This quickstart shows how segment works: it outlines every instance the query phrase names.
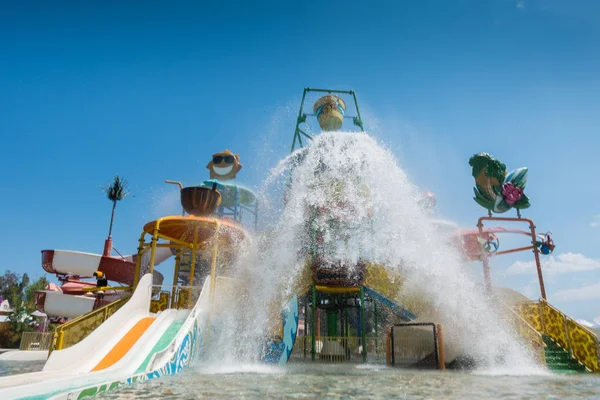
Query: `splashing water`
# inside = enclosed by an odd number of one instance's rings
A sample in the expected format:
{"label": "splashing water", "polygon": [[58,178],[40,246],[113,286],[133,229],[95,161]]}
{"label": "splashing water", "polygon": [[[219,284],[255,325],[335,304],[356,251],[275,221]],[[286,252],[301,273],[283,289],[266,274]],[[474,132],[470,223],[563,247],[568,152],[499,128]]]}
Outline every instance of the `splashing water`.
{"label": "splashing water", "polygon": [[[309,251],[327,252],[333,258],[345,261],[346,265],[354,265],[359,258],[382,263],[405,278],[402,292],[417,294],[427,299],[429,307],[426,313],[444,326],[446,344],[457,346],[474,359],[483,371],[500,370],[504,373],[529,374],[542,372],[507,323],[502,322],[493,303],[461,263],[459,254],[451,245],[444,242],[428,215],[418,204],[420,193],[397,163],[392,153],[378,144],[373,138],[363,133],[332,132],[315,136],[310,145],[285,157],[272,171],[260,190],[268,209],[262,211],[263,221],[267,221],[266,231],[257,238],[255,249],[242,259],[250,272],[246,281],[248,290],[238,315],[245,314],[246,318],[231,318],[226,330],[244,336],[244,342],[255,350],[261,346],[255,344],[264,339],[272,313],[268,309],[277,298],[291,293],[293,283],[304,266]],[[259,355],[247,356],[253,351],[246,351],[246,361],[257,360]],[[318,237],[318,249],[310,249],[313,237]],[[282,188],[285,188],[284,201],[280,201]],[[311,222],[313,230],[307,229],[307,221]]]}

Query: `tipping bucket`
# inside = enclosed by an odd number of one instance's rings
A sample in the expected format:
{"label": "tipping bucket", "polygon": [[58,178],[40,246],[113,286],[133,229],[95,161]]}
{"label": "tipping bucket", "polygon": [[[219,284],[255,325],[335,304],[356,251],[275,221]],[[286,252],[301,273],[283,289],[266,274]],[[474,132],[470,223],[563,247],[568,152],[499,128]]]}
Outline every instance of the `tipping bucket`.
{"label": "tipping bucket", "polygon": [[221,202],[221,194],[213,186],[213,189],[205,187],[186,187],[181,190],[181,202],[182,206],[187,213],[194,216],[205,216],[213,212],[218,207]]}
{"label": "tipping bucket", "polygon": [[313,110],[318,120],[320,126],[323,131],[336,131],[341,128],[346,107],[345,102],[340,97],[329,94],[317,100],[314,105]]}

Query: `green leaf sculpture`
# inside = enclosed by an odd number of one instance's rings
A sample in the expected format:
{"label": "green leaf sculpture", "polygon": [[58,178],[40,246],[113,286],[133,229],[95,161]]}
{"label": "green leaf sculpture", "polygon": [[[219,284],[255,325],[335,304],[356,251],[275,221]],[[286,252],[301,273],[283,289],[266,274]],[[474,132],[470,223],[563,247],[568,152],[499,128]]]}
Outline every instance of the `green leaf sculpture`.
{"label": "green leaf sculpture", "polygon": [[528,175],[528,170],[526,167],[518,168],[507,175],[505,164],[495,159],[489,153],[478,153],[470,158],[469,164],[472,168],[472,176],[475,178],[474,199],[477,203],[491,212],[500,213],[504,213],[512,208],[521,209],[527,209],[530,205],[529,199],[524,193]]}

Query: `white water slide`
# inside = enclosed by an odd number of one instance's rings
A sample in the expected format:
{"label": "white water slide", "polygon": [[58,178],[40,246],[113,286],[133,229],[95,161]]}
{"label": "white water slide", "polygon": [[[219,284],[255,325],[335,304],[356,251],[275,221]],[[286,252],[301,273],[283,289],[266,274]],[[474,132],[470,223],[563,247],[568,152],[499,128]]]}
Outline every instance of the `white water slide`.
{"label": "white water slide", "polygon": [[149,311],[152,291],[153,278],[150,273],[143,276],[129,301],[83,340],[70,347],[52,352],[42,371],[0,378],[0,399],[78,399],[91,397],[100,393],[137,382],[177,373],[189,365],[198,348],[208,312],[208,288],[210,284],[210,276],[206,279],[200,295],[194,307],[190,310],[169,309],[155,314]]}
{"label": "white water slide", "polygon": [[[92,253],[64,250],[43,250],[42,255],[42,266],[46,272],[84,277],[91,277],[97,271],[103,271],[109,280],[128,285],[133,283],[135,268],[135,256],[127,256],[123,258],[108,257]],[[59,317],[74,318],[92,311],[96,301],[96,296],[73,295],[51,290],[39,291],[43,307],[42,311],[52,317]],[[167,248],[157,248],[155,266],[172,256],[171,250]],[[110,301],[117,300],[124,292],[106,291],[105,298]],[[162,284],[163,276],[156,270],[152,280],[155,285]],[[142,260],[142,266],[147,265],[149,260]]]}

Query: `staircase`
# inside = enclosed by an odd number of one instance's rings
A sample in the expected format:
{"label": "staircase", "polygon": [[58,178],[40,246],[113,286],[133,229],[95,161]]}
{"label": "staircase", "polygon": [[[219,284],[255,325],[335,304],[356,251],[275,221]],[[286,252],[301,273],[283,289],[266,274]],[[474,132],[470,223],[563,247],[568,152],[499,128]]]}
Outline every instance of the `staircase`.
{"label": "staircase", "polygon": [[586,372],[586,367],[570,356],[570,354],[557,344],[547,335],[543,335],[543,340],[546,345],[545,349],[546,365],[552,371],[559,373],[569,373]]}

